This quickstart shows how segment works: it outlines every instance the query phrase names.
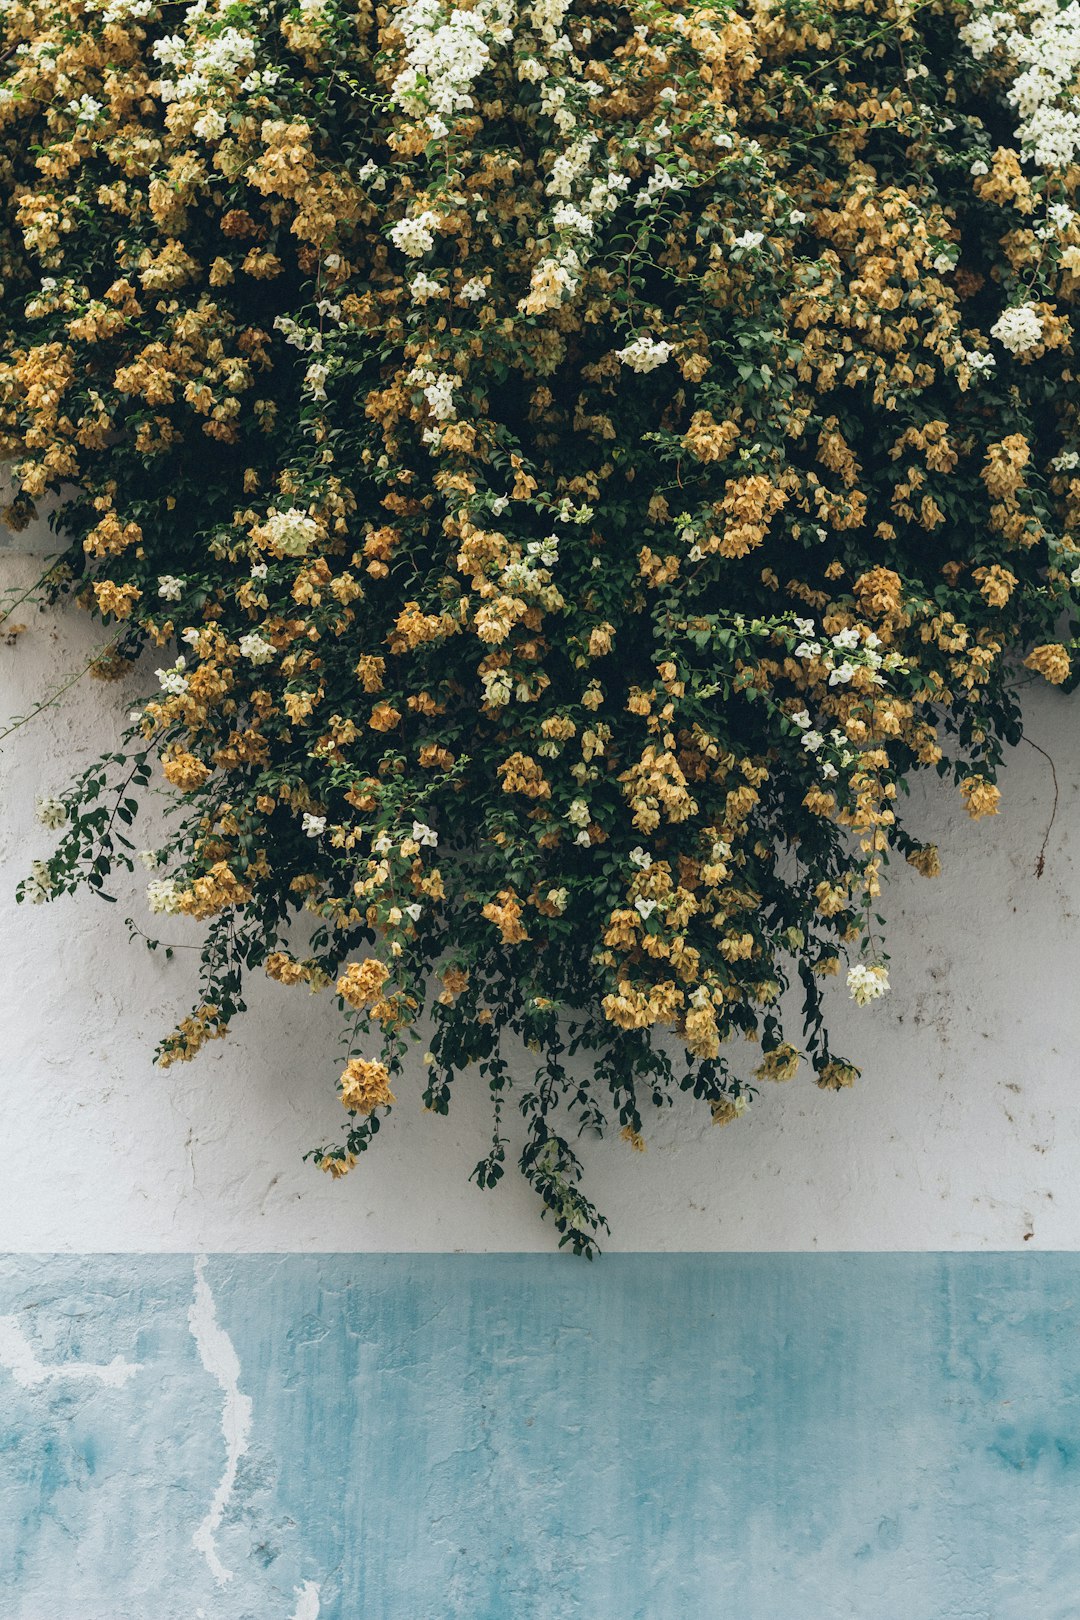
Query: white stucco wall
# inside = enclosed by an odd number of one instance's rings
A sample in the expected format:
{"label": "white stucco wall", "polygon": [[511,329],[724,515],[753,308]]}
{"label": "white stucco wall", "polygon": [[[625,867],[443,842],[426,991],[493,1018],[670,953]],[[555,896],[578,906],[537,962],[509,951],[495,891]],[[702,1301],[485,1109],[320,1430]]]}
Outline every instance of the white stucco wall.
{"label": "white stucco wall", "polygon": [[[911,803],[912,828],[939,838],[946,873],[931,884],[902,868],[890,888],[893,995],[875,1009],[836,1008],[837,1047],[865,1069],[854,1092],[823,1095],[807,1080],[766,1088],[747,1121],[719,1131],[689,1098],[647,1125],[648,1153],[634,1156],[618,1139],[585,1147],[588,1189],[613,1222],[608,1250],[1071,1248],[1080,1236],[1080,702],[1038,686],[1029,695],[1028,731],[1055,761],[1062,796],[1041,881],[1033,872],[1054,796],[1050,768],[1042,755],[1022,745],[1007,771],[1003,814],[974,826],[929,778]],[[130,691],[84,680],[54,708],[8,738],[0,751],[0,981],[5,986],[0,1069],[5,1111],[0,1141],[0,1248],[11,1250],[534,1250],[552,1246],[530,1193],[511,1168],[497,1192],[483,1195],[466,1179],[486,1140],[487,1103],[479,1085],[464,1078],[448,1121],[423,1114],[416,1088],[398,1087],[400,1104],[353,1175],[336,1184],[300,1160],[303,1150],[338,1133],[336,1026],[330,1003],[263,984],[253,987],[253,1011],[193,1064],[159,1072],[150,1063],[156,1038],[188,1009],[192,986],[184,949],[170,962],[127,943],[125,908],[82,899],[17,909],[13,889],[50,837],[33,819],[34,795],[62,788],[68,772],[109,745],[115,718],[129,707]],[[95,646],[95,627],[78,609],[16,612],[27,627],[11,646],[0,638],[0,718],[23,713]],[[0,549],[0,590],[35,577],[36,559]]]}

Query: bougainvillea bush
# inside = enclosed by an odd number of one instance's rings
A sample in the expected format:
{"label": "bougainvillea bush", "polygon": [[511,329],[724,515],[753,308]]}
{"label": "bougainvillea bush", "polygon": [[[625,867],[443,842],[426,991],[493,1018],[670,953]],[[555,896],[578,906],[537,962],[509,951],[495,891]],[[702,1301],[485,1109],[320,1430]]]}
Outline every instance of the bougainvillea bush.
{"label": "bougainvillea bush", "polygon": [[[160,1047],[161,1065],[191,1058],[242,1010],[249,975],[266,973],[293,998],[317,989],[346,1032],[343,1138],[313,1153],[335,1178],[350,1169],[398,1095],[445,1113],[455,1084],[490,1087],[495,1128],[475,1175],[486,1186],[502,1175],[514,1108],[525,1117],[522,1166],[566,1242],[588,1253],[603,1219],[581,1190],[575,1135],[610,1125],[643,1147],[643,1107],[690,1090],[721,1124],[737,1119],[757,1083],[811,1072],[825,1089],[849,1086],[857,1071],[829,1046],[821,983],[839,972],[860,1004],[889,988],[875,905],[887,860],[898,855],[932,877],[938,855],[904,830],[898,799],[915,770],[936,770],[976,818],[995,812],[1003,747],[1020,736],[1017,681],[1071,682],[1080,576],[1080,442],[1071,346],[1080,267],[1079,7],[826,0],[543,0],[363,1],[3,0],[0,104],[3,180],[0,449],[15,466],[14,524],[57,494],[63,550],[44,590],[73,593],[109,627],[93,676],[149,671],[148,691],[109,756],[39,810],[60,841],[22,888],[37,901],[146,862],[148,914],[184,913],[206,926],[197,1006]],[[142,852],[133,822],[161,773],[173,794],[166,841]],[[798,1029],[784,1031],[777,998],[793,983],[804,1008]]]}

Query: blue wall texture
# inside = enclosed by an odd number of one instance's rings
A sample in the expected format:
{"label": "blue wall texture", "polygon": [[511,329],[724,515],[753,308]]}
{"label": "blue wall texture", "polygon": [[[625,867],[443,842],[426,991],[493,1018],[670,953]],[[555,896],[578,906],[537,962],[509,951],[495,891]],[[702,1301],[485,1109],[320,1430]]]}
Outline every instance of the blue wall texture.
{"label": "blue wall texture", "polygon": [[12,1257],[0,1263],[0,1613],[4,1620],[649,1620],[1072,1620],[1080,1614],[1080,1254],[622,1255],[589,1264],[555,1256],[90,1256]]}

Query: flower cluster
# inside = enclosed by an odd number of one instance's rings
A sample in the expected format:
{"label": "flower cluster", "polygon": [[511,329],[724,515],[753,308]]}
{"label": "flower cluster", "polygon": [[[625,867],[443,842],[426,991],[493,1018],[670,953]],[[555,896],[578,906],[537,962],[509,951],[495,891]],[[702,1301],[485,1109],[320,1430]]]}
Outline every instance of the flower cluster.
{"label": "flower cluster", "polygon": [[[196,1007],[161,1044],[161,1064],[187,1060],[231,1028],[253,972],[333,1002],[344,1033],[343,1136],[313,1151],[331,1177],[346,1175],[397,1098],[443,1113],[466,1072],[490,1088],[494,1131],[474,1174],[485,1188],[503,1176],[517,1107],[520,1165],[566,1243],[589,1252],[604,1221],[583,1192],[574,1134],[611,1129],[644,1148],[650,1107],[689,1091],[721,1126],[741,1119],[760,1085],[810,1074],[824,1091],[846,1090],[858,1070],[832,1050],[823,997],[835,977],[862,1006],[889,990],[877,902],[891,859],[934,877],[937,849],[905,820],[903,789],[913,772],[935,770],[976,820],[997,812],[1003,749],[1018,736],[1021,682],[1073,683],[1080,585],[1080,430],[1071,345],[1080,280],[1080,12],[1049,0],[700,5],[694,0],[388,0],[12,0],[0,10],[0,137],[9,207],[0,221],[0,452],[15,465],[14,522],[54,496],[67,549],[46,580],[102,617],[111,640],[90,671],[104,680],[156,666],[115,749],[38,812],[60,841],[22,887],[31,902],[110,882],[138,859],[131,827],[148,795],[171,794],[167,836],[146,858],[148,914],[199,920],[205,934]],[[535,1053],[535,1077],[514,1079],[507,1052]],[[805,1016],[792,1021],[786,990],[798,984]],[[424,1019],[425,1062],[406,1061]]]}

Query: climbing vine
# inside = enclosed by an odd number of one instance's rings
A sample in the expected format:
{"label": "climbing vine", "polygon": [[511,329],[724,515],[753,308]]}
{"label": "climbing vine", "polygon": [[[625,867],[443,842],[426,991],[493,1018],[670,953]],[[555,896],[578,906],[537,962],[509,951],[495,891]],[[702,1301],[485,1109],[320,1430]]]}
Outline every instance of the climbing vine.
{"label": "climbing vine", "polygon": [[[490,1087],[494,1132],[474,1174],[482,1187],[501,1179],[517,1109],[525,1120],[521,1166],[565,1242],[591,1253],[604,1220],[582,1189],[576,1135],[613,1126],[643,1148],[647,1108],[689,1090],[721,1125],[739,1118],[758,1084],[809,1072],[824,1089],[848,1087],[858,1071],[830,1046],[822,983],[838,973],[861,1004],[890,987],[876,903],[890,857],[935,876],[938,854],[904,827],[899,799],[916,770],[935,770],[977,819],[996,812],[1003,749],[1019,737],[1018,675],[1073,682],[1080,592],[1080,444],[1071,336],[1080,268],[1077,6],[864,0],[409,1],[5,0],[0,8],[0,451],[13,462],[15,526],[53,495],[60,547],[45,593],[74,593],[109,629],[93,677],[149,674],[143,698],[107,757],[38,807],[59,840],[20,891],[39,902],[147,865],[145,932],[173,913],[205,923],[197,1001],[157,1054],[166,1068],[227,1033],[253,973],[322,995],[345,1032],[342,1139],[312,1149],[332,1177],[350,1170],[393,1104],[447,1111],[456,1085]],[[135,822],[164,781],[172,797],[164,840],[140,850]],[[797,986],[803,1020],[786,1029],[780,997]]]}

